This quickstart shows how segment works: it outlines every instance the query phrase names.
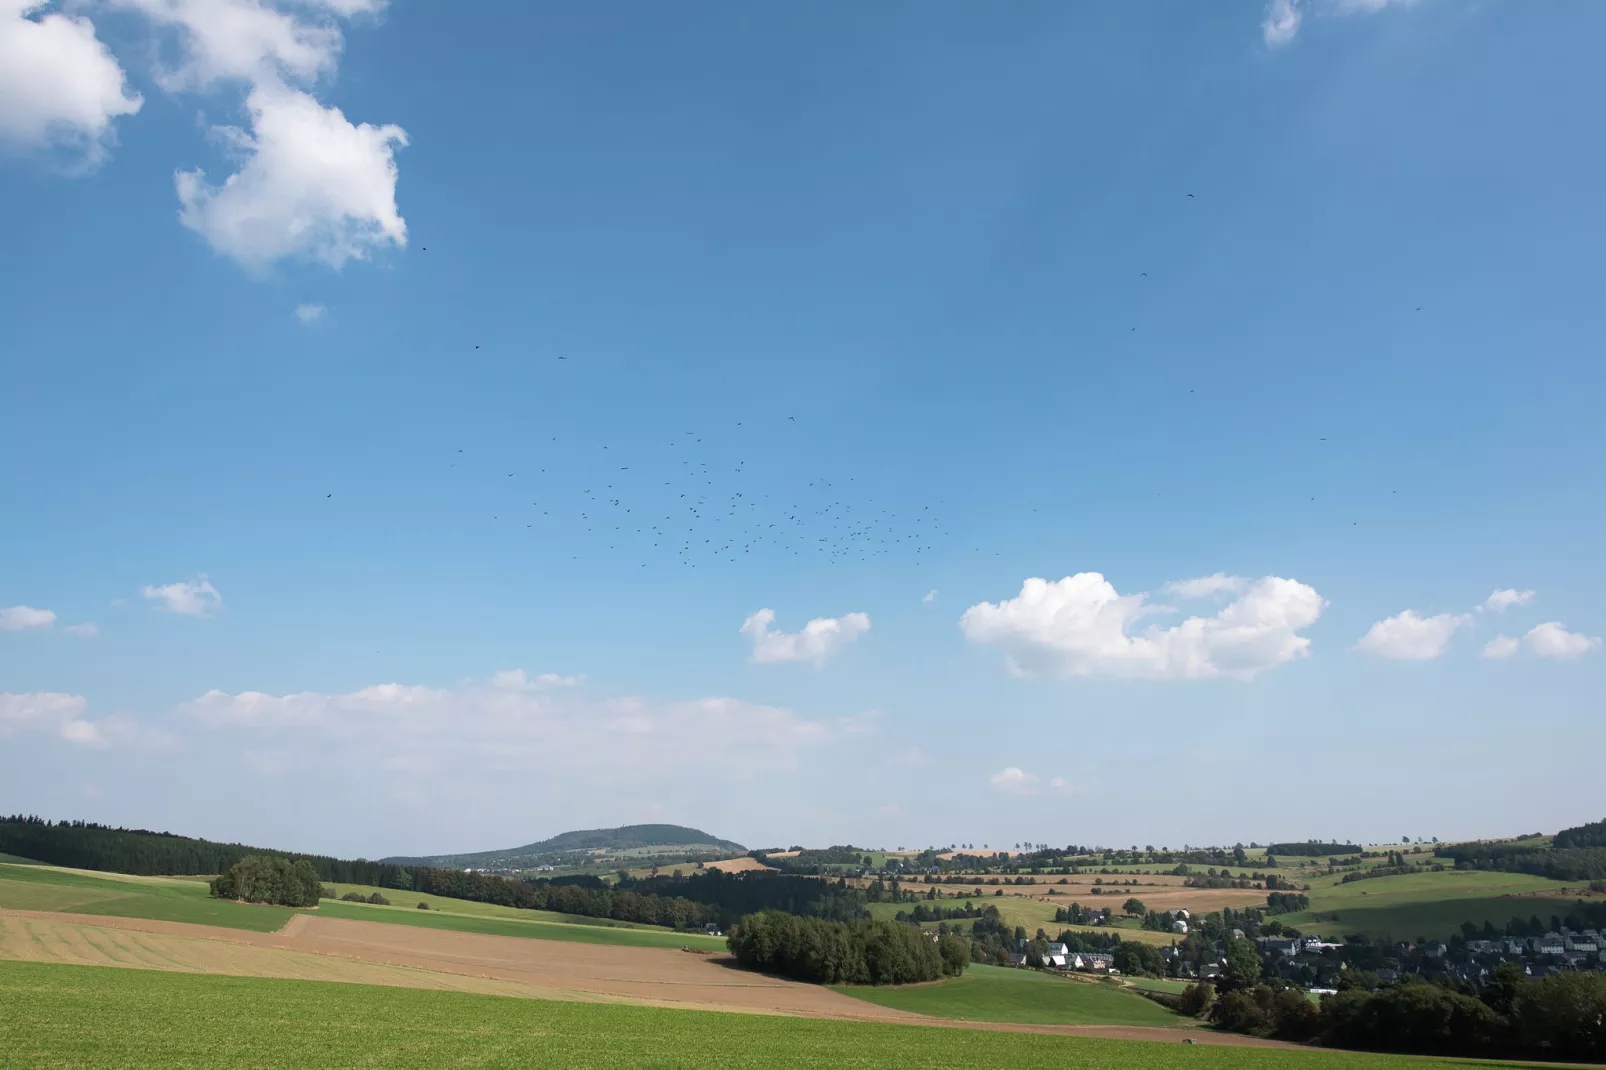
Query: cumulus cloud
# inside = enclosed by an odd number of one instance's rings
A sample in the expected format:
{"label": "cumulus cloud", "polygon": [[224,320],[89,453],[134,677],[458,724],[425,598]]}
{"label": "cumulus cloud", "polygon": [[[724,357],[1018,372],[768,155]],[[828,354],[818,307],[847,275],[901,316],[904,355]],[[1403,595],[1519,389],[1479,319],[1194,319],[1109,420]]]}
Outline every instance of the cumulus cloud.
{"label": "cumulus cloud", "polygon": [[100,747],[111,745],[114,738],[121,740],[133,738],[133,725],[125,719],[108,720],[96,724],[83,719],[88,703],[84,696],[53,692],[0,693],[0,738],[31,731],[49,732],[75,744]]}
{"label": "cumulus cloud", "polygon": [[405,246],[407,229],[394,200],[398,174],[394,152],[408,143],[406,133],[397,125],[352,124],[338,108],[322,106],[312,95],[276,83],[255,88],[247,99],[251,130],[228,126],[215,131],[241,158],[241,168],[218,186],[207,182],[204,170],[180,171],[175,176],[183,223],[205,237],[218,251],[254,268],[288,257],[316,258],[336,268],[386,245]]}
{"label": "cumulus cloud", "polygon": [[1482,655],[1485,659],[1496,660],[1505,660],[1515,655],[1520,649],[1521,641],[1517,638],[1501,634],[1489,641],[1483,648]]}
{"label": "cumulus cloud", "polygon": [[1525,637],[1526,647],[1536,656],[1549,659],[1569,659],[1578,657],[1600,646],[1603,642],[1600,638],[1567,631],[1560,622],[1552,621],[1540,624],[1529,631]]}
{"label": "cumulus cloud", "polygon": [[739,631],[753,638],[752,661],[759,663],[808,661],[820,666],[837,649],[854,641],[872,626],[868,615],[858,612],[846,614],[840,617],[811,619],[800,632],[788,633],[770,629],[776,617],[773,610],[765,608],[747,618]]}
{"label": "cumulus cloud", "polygon": [[1499,613],[1513,606],[1525,605],[1532,600],[1536,593],[1534,590],[1499,589],[1494,591],[1478,608]]}
{"label": "cumulus cloud", "polygon": [[320,319],[326,311],[325,307],[319,304],[301,304],[295,308],[294,315],[303,325],[308,325]]}
{"label": "cumulus cloud", "polygon": [[1432,660],[1444,654],[1455,632],[1471,623],[1471,616],[1444,613],[1424,618],[1409,609],[1397,615],[1376,622],[1356,644],[1358,650],[1395,660]]}
{"label": "cumulus cloud", "polygon": [[86,169],[101,161],[113,140],[115,119],[138,112],[143,103],[140,95],[127,87],[124,71],[97,36],[91,19],[43,10],[47,5],[37,0],[0,0],[0,145],[27,150],[58,147],[75,155]]}
{"label": "cumulus cloud", "polygon": [[53,611],[22,605],[6,608],[0,608],[0,631],[16,631],[42,629],[48,629],[52,627],[57,618]]}
{"label": "cumulus cloud", "polygon": [[180,707],[180,714],[212,730],[243,733],[260,753],[300,743],[292,752],[331,748],[348,757],[359,753],[376,768],[411,769],[422,767],[480,777],[492,772],[550,772],[556,760],[600,783],[655,782],[696,774],[747,779],[768,771],[792,768],[807,749],[847,736],[841,728],[801,718],[787,709],[723,697],[668,702],[631,698],[592,699],[573,689],[535,685],[542,678],[511,670],[444,688],[390,682],[343,693],[304,692],[285,694],[210,691]]}
{"label": "cumulus cloud", "polygon": [[344,42],[341,20],[382,9],[383,0],[106,0],[143,16],[175,59],[159,64],[153,76],[166,91],[204,93],[244,90],[248,126],[215,126],[212,132],[238,166],[221,184],[209,181],[203,168],[175,172],[181,222],[207,239],[215,250],[255,269],[285,258],[315,259],[337,267],[386,246],[405,246],[406,228],[395,202],[396,150],[408,143],[401,126],[350,122],[339,108],[325,105],[315,96],[319,83],[335,72]]}
{"label": "cumulus cloud", "polygon": [[181,581],[160,586],[145,585],[141,590],[143,597],[160,603],[168,611],[184,615],[203,617],[211,615],[222,603],[221,595],[203,573],[193,581]]}
{"label": "cumulus cloud", "polygon": [[1001,793],[1020,796],[1036,794],[1038,777],[1015,766],[1009,766],[990,776],[989,782],[993,790]]}
{"label": "cumulus cloud", "polygon": [[1138,630],[1142,618],[1175,611],[1148,603],[1146,594],[1121,595],[1100,573],[1087,571],[1052,582],[1039,578],[1026,579],[1018,597],[997,603],[980,603],[967,609],[960,621],[961,630],[972,642],[999,645],[1008,652],[1010,665],[1019,672],[1050,671],[1061,675],[1161,679],[1253,678],[1258,673],[1307,655],[1311,640],[1298,634],[1316,621],[1326,604],[1313,588],[1293,580],[1270,576],[1255,580],[1221,577],[1182,581],[1167,587],[1173,593],[1232,593],[1233,598],[1214,615],[1190,617],[1168,628],[1153,624]]}

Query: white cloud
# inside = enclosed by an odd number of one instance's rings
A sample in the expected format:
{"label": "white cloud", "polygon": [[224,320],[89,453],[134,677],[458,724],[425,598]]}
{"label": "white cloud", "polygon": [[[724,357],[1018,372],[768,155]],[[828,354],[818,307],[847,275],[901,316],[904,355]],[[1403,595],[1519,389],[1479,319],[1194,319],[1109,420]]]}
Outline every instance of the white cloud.
{"label": "white cloud", "polygon": [[1470,615],[1444,613],[1424,618],[1409,609],[1397,615],[1376,622],[1356,644],[1358,650],[1395,660],[1432,660],[1444,654],[1455,632],[1471,623]]}
{"label": "white cloud", "polygon": [[1263,40],[1268,47],[1280,47],[1292,41],[1299,29],[1302,18],[1298,0],[1271,0],[1267,7],[1262,23]]}
{"label": "white cloud", "polygon": [[344,40],[336,18],[380,10],[385,4],[380,0],[309,0],[285,5],[288,11],[261,0],[110,0],[114,5],[139,12],[155,27],[172,30],[177,37],[180,61],[176,67],[157,71],[157,81],[168,91],[213,89],[221,82],[262,83],[278,79],[307,85],[335,71]]}
{"label": "white cloud", "polygon": [[398,171],[393,152],[408,143],[406,133],[397,125],[351,124],[338,108],[326,108],[309,94],[274,83],[253,89],[246,101],[252,129],[222,128],[216,132],[242,156],[241,168],[220,186],[208,184],[201,169],[175,174],[182,223],[206,237],[216,250],[254,268],[288,257],[309,257],[337,267],[386,245],[405,246],[407,228],[395,204]]}
{"label": "white cloud", "polygon": [[1254,581],[1212,577],[1169,585],[1172,592],[1235,590],[1235,597],[1211,617],[1191,617],[1167,629],[1152,624],[1137,635],[1131,631],[1143,617],[1172,610],[1149,605],[1145,594],[1122,595],[1099,573],[1086,571],[1051,583],[1041,578],[1026,579],[1018,597],[995,604],[983,602],[967,609],[959,624],[970,641],[1004,646],[1015,672],[1050,671],[1066,676],[1104,676],[1158,679],[1252,678],[1258,673],[1307,655],[1311,641],[1297,633],[1316,621],[1326,604],[1313,588],[1293,580],[1269,576]]}
{"label": "white cloud", "polygon": [[0,631],[16,631],[51,628],[57,618],[53,611],[35,608],[23,605],[0,609]]}
{"label": "white cloud", "polygon": [[1512,606],[1524,605],[1531,601],[1537,592],[1533,590],[1500,589],[1493,592],[1478,608],[1499,613]]}
{"label": "white cloud", "polygon": [[163,608],[171,612],[198,617],[207,617],[222,604],[221,596],[204,574],[189,582],[182,581],[160,586],[145,586],[140,590],[145,599],[162,602]]}
{"label": "white cloud", "polygon": [[1038,777],[1017,767],[1009,766],[990,776],[989,782],[993,790],[1001,793],[1021,796],[1035,794]]}
{"label": "white cloud", "polygon": [[837,649],[854,641],[871,626],[870,618],[864,613],[849,613],[837,618],[818,618],[810,620],[799,633],[790,633],[770,630],[776,616],[773,610],[765,608],[747,618],[739,631],[753,638],[752,661],[759,663],[810,661],[819,666]]}
{"label": "white cloud", "polygon": [[1076,784],[1063,777],[1056,776],[1049,781],[1049,790],[1053,793],[1059,795],[1071,795],[1080,793],[1083,789],[1081,785]]}
{"label": "white cloud", "polygon": [[1549,659],[1568,659],[1578,657],[1602,644],[1602,639],[1568,631],[1560,622],[1553,621],[1543,623],[1530,630],[1525,637],[1527,648],[1536,656]]}
{"label": "white cloud", "polygon": [[61,630],[72,635],[84,638],[90,638],[98,635],[98,626],[92,622],[63,626]]}
{"label": "white cloud", "polygon": [[1377,13],[1392,4],[1403,7],[1415,0],[1269,0],[1261,26],[1264,43],[1274,49],[1290,43],[1300,30],[1305,11],[1324,17]]}
{"label": "white cloud", "polygon": [[410,769],[425,767],[475,778],[504,773],[553,773],[555,761],[600,783],[659,782],[695,774],[743,779],[794,766],[805,749],[849,736],[843,729],[798,717],[789,710],[722,697],[663,703],[635,698],[591,699],[574,690],[508,685],[529,676],[511,669],[486,680],[470,680],[449,688],[390,683],[339,694],[304,692],[281,695],[250,691],[233,694],[212,690],[180,707],[181,713],[207,728],[248,734],[257,753],[276,753],[275,745],[299,755],[337,751],[343,760],[368,761],[373,768]]}
{"label": "white cloud", "polygon": [[931,604],[935,599],[938,593],[937,589],[931,589],[923,596],[921,600],[923,604]]}
{"label": "white cloud", "polygon": [[560,687],[576,687],[586,679],[581,675],[561,675],[553,673],[544,673],[531,677],[522,669],[500,671],[492,676],[491,685],[499,689],[521,691]]}
{"label": "white cloud", "polygon": [[67,741],[82,745],[107,746],[110,742],[97,725],[81,718],[87,707],[87,701],[83,696],[52,692],[0,693],[0,738],[27,731],[42,731],[53,732]]}
{"label": "white cloud", "polygon": [[55,12],[42,13],[45,4],[34,0],[0,0],[0,143],[23,149],[61,148],[80,156],[85,167],[100,162],[112,141],[114,119],[137,112],[143,104],[141,97],[127,87],[123,70],[97,36],[93,23],[87,18]]}
{"label": "white cloud", "polygon": [[1165,593],[1184,599],[1203,599],[1226,593],[1236,594],[1244,590],[1247,582],[1243,577],[1230,576],[1219,572],[1210,576],[1168,583],[1164,589]]}
{"label": "white cloud", "polygon": [[1521,644],[1519,639],[1505,635],[1498,635],[1484,646],[1482,656],[1487,659],[1494,660],[1503,660],[1514,656],[1518,651]]}
{"label": "white cloud", "polygon": [[325,307],[319,304],[301,304],[294,309],[294,316],[303,324],[308,325],[320,319],[326,311]]}

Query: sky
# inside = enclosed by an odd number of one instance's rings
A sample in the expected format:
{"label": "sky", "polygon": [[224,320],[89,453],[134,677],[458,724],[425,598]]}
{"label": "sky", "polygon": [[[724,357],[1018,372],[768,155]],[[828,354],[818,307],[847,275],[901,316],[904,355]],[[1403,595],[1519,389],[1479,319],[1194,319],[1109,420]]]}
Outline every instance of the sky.
{"label": "sky", "polygon": [[1284,0],[1220,3],[434,4],[405,0],[0,0],[0,808],[352,857],[496,849],[575,829],[641,822],[685,823],[749,845],[1152,844],[1513,835],[1599,820],[1606,681],[1600,234],[1606,221],[1598,48],[1606,6],[1485,0]]}

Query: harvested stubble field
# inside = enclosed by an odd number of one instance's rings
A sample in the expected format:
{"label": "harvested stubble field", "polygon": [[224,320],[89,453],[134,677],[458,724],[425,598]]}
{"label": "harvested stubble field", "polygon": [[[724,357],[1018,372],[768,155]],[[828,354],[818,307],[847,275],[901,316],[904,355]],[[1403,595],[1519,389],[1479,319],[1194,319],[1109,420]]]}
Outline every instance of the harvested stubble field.
{"label": "harvested stubble field", "polygon": [[1418,1070],[1502,1064],[1291,1050],[1194,1046],[964,1029],[932,1029],[875,1023],[812,1020],[657,1008],[511,999],[466,993],[413,991],[359,985],[0,962],[0,1049],[8,1067],[141,1067],[168,1070],[223,1066],[436,1068],[440,1066],[618,1068],[850,1068],[1024,1065],[1074,1065],[1083,1070],[1158,1070],[1171,1067],[1318,1070]]}

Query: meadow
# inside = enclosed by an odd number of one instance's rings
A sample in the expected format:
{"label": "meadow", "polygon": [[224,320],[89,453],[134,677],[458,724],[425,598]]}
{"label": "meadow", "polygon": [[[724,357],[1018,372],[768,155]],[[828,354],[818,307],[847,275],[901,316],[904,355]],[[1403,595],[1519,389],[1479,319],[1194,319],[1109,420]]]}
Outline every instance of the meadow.
{"label": "meadow", "polygon": [[266,1070],[320,1066],[435,1069],[441,1066],[618,1068],[797,1068],[827,1065],[843,1068],[1074,1064],[1083,1070],[1227,1070],[1435,1070],[1452,1067],[1494,1069],[1515,1064],[1318,1051],[1187,1045],[598,1004],[582,1004],[347,984],[0,962],[0,1053],[7,1068],[140,1067],[164,1070],[243,1065]]}
{"label": "meadow", "polygon": [[443,910],[422,910],[323,900],[318,909],[319,916],[388,923],[487,935],[636,947],[677,948],[684,946],[707,950],[726,950],[725,938],[644,926],[627,926],[598,919],[577,919],[569,915],[530,911],[519,912],[533,917],[502,918],[450,913]]}
{"label": "meadow", "polygon": [[1028,970],[973,964],[962,977],[924,984],[903,986],[838,986],[837,991],[884,1007],[961,1021],[1036,1024],[1136,1026],[1187,1028],[1190,1023],[1151,1001],[1110,984],[1064,977]]}
{"label": "meadow", "polygon": [[[262,932],[277,932],[299,911],[291,908],[238,903],[211,898],[206,880],[98,874],[41,865],[0,864],[0,908],[183,922]],[[533,911],[386,889],[381,891],[393,901],[391,906],[324,900],[315,911],[321,916],[401,924],[492,935],[613,945],[724,950],[724,939],[697,933],[677,933],[663,928],[541,911]],[[343,884],[338,890],[370,893],[378,889]],[[430,902],[431,910],[417,909],[419,899]]]}
{"label": "meadow", "polygon": [[1360,932],[1388,940],[1447,939],[1466,920],[1481,926],[1486,920],[1501,928],[1515,915],[1525,919],[1534,914],[1547,921],[1552,914],[1565,914],[1565,908],[1581,891],[1581,887],[1526,874],[1471,870],[1446,870],[1407,874],[1340,883],[1339,878],[1325,875],[1310,878],[1310,911],[1277,916],[1284,924],[1332,936]]}

